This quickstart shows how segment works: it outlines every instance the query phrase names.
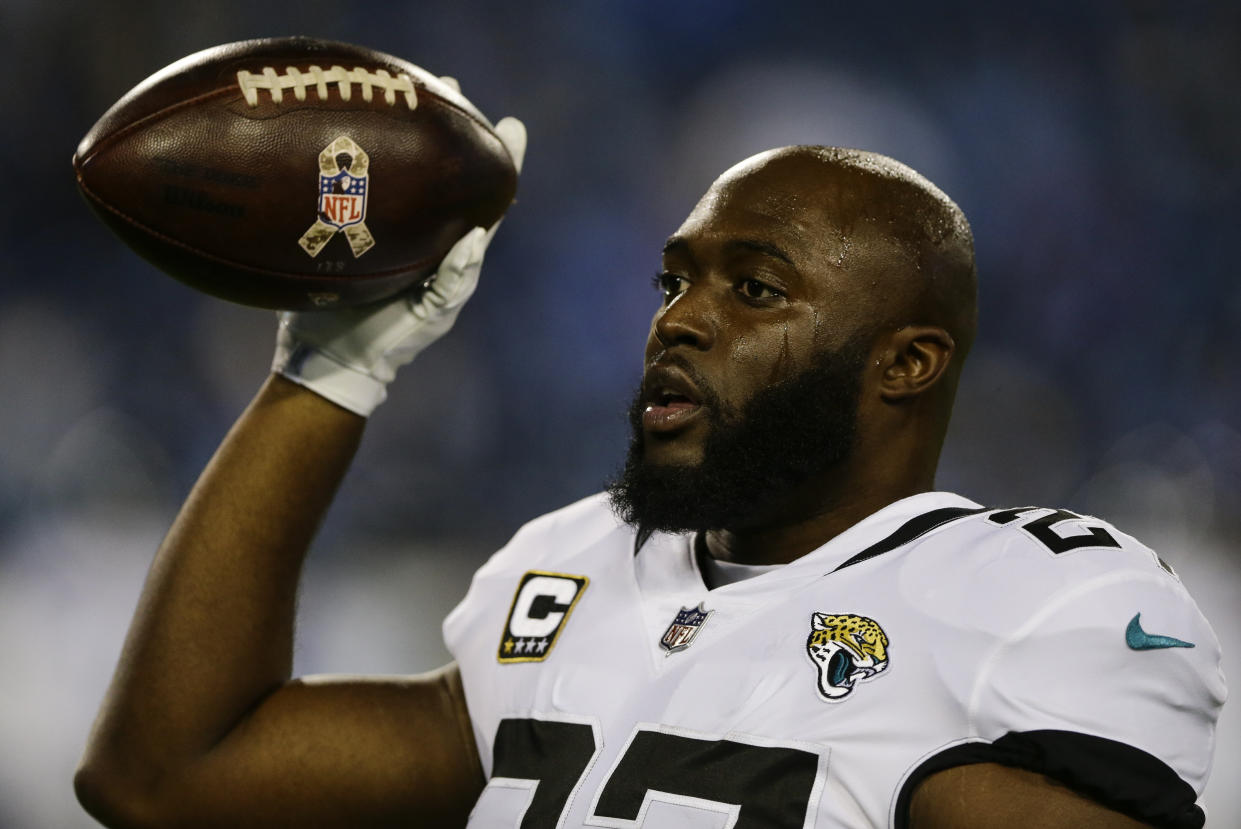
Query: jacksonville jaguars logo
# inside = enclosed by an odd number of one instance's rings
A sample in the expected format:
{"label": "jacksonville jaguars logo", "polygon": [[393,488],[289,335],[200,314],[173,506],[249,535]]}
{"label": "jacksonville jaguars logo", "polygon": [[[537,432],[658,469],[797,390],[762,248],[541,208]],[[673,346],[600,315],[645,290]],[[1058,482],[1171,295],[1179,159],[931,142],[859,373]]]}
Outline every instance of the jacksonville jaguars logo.
{"label": "jacksonville jaguars logo", "polygon": [[807,654],[818,670],[817,690],[822,698],[830,702],[839,702],[849,695],[857,682],[872,679],[888,667],[888,637],[878,623],[867,617],[849,614],[830,615],[822,613],[812,613],[812,629],[807,641]]}

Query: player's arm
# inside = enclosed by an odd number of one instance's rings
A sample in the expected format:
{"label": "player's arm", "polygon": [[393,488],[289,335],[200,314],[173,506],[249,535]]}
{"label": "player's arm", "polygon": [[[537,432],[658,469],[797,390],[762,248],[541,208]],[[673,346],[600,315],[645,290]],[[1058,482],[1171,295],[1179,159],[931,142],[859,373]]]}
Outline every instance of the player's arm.
{"label": "player's arm", "polygon": [[1043,829],[1149,829],[1149,825],[1103,806],[1039,774],[992,763],[981,763],[950,768],[930,776],[915,790],[909,809],[909,829],[1020,829],[1025,826]]}
{"label": "player's arm", "polygon": [[119,826],[222,825],[234,826],[383,825],[420,815],[440,826],[461,823],[482,784],[455,669],[401,681],[290,680],[297,582],[304,552],[358,444],[366,420],[279,376],[272,377],[231,431],[193,490],[154,561],[114,679],[89,742],[76,783],[83,805],[105,824]]}
{"label": "player's arm", "polygon": [[[336,678],[291,679],[296,594],[304,553],[359,444],[366,416],[383,400],[396,369],[448,330],[475,287],[490,234],[479,227],[457,242],[426,292],[377,307],[322,313],[282,315],[274,375],[230,432],[189,496],[152,565],[114,677],[98,716],[74,784],[89,812],[109,826],[460,826],[484,783],[456,666],[420,677],[376,680]],[[524,127],[513,118],[495,125],[519,169],[525,145]]]}
{"label": "player's arm", "polygon": [[[1202,827],[1205,816],[1199,801],[1209,773],[1217,719],[1226,694],[1216,636],[1179,581],[1152,552],[1103,522],[1069,515],[1051,536],[1019,535],[1006,552],[1006,563],[1027,583],[1052,573],[1054,585],[1010,621],[974,676],[968,715],[976,739],[947,747],[924,760],[910,774],[909,826],[924,829],[939,827],[1163,827],[1171,829]],[[1052,555],[1043,548],[1065,538],[1092,539],[1102,543]]]}

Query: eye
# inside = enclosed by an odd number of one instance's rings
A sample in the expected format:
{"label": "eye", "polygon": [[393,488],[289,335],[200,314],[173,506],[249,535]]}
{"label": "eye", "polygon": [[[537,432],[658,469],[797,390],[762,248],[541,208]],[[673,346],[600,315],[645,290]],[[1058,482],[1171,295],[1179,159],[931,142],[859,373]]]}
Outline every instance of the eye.
{"label": "eye", "polygon": [[757,300],[771,299],[777,297],[782,296],[781,292],[767,284],[757,279],[751,278],[746,278],[739,283],[738,289],[746,298]]}
{"label": "eye", "polygon": [[683,292],[687,286],[687,281],[684,277],[668,272],[657,272],[653,278],[652,283],[656,290],[662,293],[665,304]]}

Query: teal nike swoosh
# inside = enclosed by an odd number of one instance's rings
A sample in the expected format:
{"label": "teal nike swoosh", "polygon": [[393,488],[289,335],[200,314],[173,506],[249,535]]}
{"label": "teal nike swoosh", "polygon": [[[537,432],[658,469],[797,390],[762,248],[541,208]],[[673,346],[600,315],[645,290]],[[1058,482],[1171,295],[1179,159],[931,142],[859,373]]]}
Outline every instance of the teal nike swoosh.
{"label": "teal nike swoosh", "polygon": [[1144,631],[1140,624],[1140,613],[1137,613],[1128,623],[1125,633],[1125,639],[1128,647],[1134,650],[1145,650],[1177,647],[1194,648],[1194,644],[1173,637],[1149,634]]}

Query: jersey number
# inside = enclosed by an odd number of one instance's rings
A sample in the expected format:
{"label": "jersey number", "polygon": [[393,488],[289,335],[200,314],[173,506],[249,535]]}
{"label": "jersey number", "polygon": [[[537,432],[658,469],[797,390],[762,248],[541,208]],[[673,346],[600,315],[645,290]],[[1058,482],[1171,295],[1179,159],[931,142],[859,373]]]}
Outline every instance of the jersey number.
{"label": "jersey number", "polygon": [[[639,826],[652,800],[719,812],[734,829],[799,829],[804,826],[819,770],[820,756],[808,750],[782,746],[765,746],[731,740],[694,737],[639,727],[600,789],[591,808],[588,823],[603,826]],[[534,782],[533,793],[518,824],[519,829],[554,829],[562,820],[572,793],[580,784],[599,748],[596,728],[584,723],[522,718],[500,721],[494,747],[493,778]]]}
{"label": "jersey number", "polygon": [[[1023,524],[1019,527],[1027,532],[1053,554],[1057,555],[1076,549],[1088,547],[1100,547],[1121,548],[1119,542],[1102,526],[1084,524],[1082,516],[1066,510],[1056,510],[1048,514]],[[1002,525],[1010,523],[1026,513],[1040,510],[1034,506],[998,511],[988,516],[990,522]],[[1054,526],[1065,522],[1074,523],[1088,532],[1082,534],[1062,535]]]}

